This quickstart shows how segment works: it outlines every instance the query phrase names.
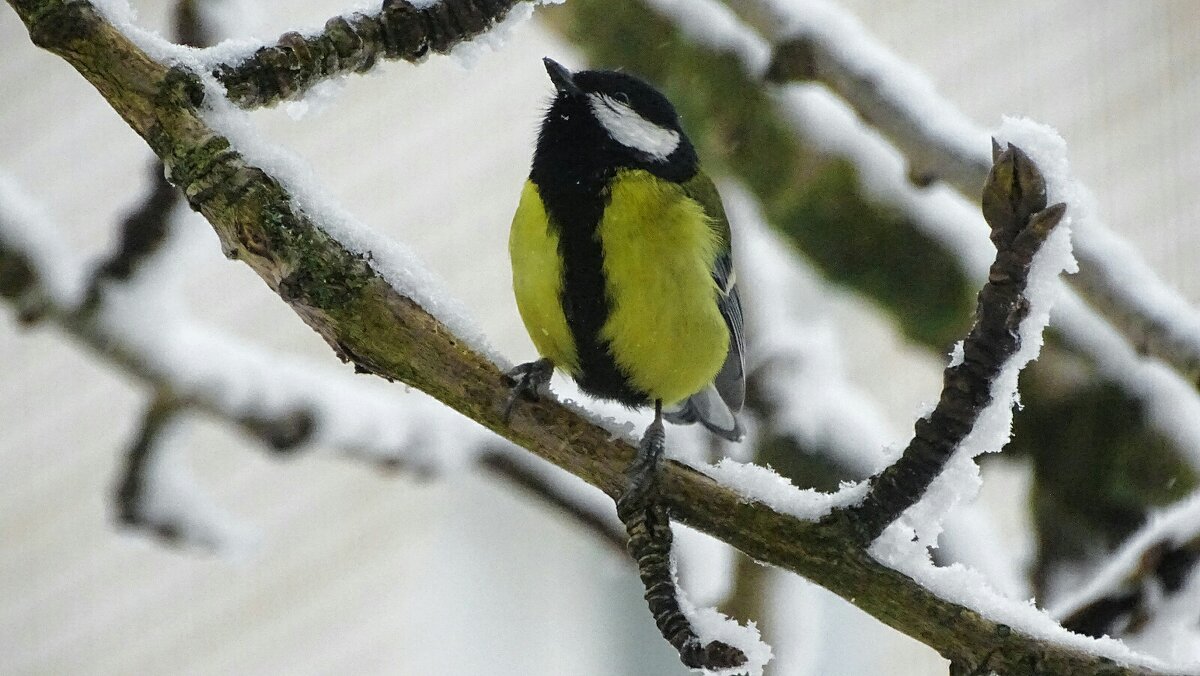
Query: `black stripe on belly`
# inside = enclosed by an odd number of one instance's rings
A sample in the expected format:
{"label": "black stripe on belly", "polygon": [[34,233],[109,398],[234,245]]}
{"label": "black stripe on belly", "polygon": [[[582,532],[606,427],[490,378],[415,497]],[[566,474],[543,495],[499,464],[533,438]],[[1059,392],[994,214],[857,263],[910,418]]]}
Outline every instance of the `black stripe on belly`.
{"label": "black stripe on belly", "polygon": [[576,347],[580,370],[576,380],[582,390],[593,396],[617,401],[630,406],[639,406],[648,403],[648,394],[635,388],[614,360],[608,342],[600,338],[600,332],[609,316],[610,306],[603,269],[603,253],[597,230],[609,198],[608,177],[596,176],[589,180],[564,180],[560,177],[537,176],[536,170],[532,176],[550,218],[550,227],[557,233],[563,270],[562,307]]}

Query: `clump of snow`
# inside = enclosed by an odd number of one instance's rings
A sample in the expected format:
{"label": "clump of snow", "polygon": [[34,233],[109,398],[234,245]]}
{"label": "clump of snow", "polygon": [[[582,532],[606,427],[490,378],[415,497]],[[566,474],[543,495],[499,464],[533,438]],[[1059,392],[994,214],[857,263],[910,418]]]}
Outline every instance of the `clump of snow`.
{"label": "clump of snow", "polygon": [[831,493],[799,488],[789,480],[768,467],[755,464],[743,463],[726,458],[713,465],[692,466],[728,488],[738,493],[748,501],[759,502],[782,514],[790,515],[806,521],[817,521],[830,513],[835,509],[847,507],[862,501],[869,487],[867,482],[843,483],[838,491]]}
{"label": "clump of snow", "polygon": [[695,671],[716,676],[762,676],[764,667],[772,658],[772,648],[763,641],[754,621],[748,621],[746,625],[741,625],[713,608],[696,606],[679,583],[674,555],[672,555],[671,564],[672,576],[680,609],[694,630],[701,643],[707,644],[713,641],[719,641],[741,650],[748,660],[743,666],[727,669],[709,670],[699,669]]}
{"label": "clump of snow", "polygon": [[524,2],[513,6],[505,17],[486,32],[473,39],[459,43],[452,48],[448,56],[465,69],[470,69],[489,53],[501,50],[517,31],[522,26],[533,16],[535,4],[544,4],[546,3]]}
{"label": "clump of snow", "polygon": [[317,83],[306,92],[300,99],[288,101],[284,105],[285,112],[293,120],[298,121],[310,116],[316,117],[328,109],[339,97],[346,86],[348,78],[344,76],[335,76]]}

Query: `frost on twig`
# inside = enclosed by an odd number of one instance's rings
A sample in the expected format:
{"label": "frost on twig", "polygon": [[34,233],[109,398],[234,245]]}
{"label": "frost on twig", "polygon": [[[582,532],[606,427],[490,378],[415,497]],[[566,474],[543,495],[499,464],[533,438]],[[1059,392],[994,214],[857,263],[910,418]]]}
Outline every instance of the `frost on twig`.
{"label": "frost on twig", "polygon": [[[1002,150],[997,145],[994,165],[985,184],[982,207],[998,252],[987,282],[980,292],[974,324],[962,346],[962,359],[946,368],[940,401],[931,413],[917,421],[913,438],[899,460],[872,479],[870,491],[862,503],[837,516],[850,519],[865,545],[876,538],[907,509],[918,502],[961,443],[971,434],[986,408],[993,402],[993,387],[1009,361],[1021,347],[1020,327],[1029,312],[1029,301],[1025,293],[1035,255],[1065,213],[1065,204],[1047,205],[1046,184],[1038,168],[1026,154],[1014,145]],[[1000,405],[1009,406],[1011,402],[1001,400]]]}
{"label": "frost on twig", "polygon": [[244,108],[268,106],[300,95],[322,80],[341,74],[366,72],[380,59],[398,59],[418,61],[431,53],[446,53],[455,45],[484,33],[505,17],[521,0],[451,0],[415,5],[405,0],[384,0],[378,13],[331,17],[320,33],[308,36],[293,32],[284,34],[276,45],[261,48],[244,61],[221,65],[213,73],[225,87],[230,100]]}

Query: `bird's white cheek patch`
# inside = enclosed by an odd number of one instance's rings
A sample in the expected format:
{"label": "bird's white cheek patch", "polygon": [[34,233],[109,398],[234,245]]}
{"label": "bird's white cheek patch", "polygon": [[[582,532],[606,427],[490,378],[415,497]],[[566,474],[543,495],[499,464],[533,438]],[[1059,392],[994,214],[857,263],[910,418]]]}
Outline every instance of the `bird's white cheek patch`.
{"label": "bird's white cheek patch", "polygon": [[679,145],[680,137],[677,131],[666,129],[647,120],[626,105],[604,95],[590,94],[589,98],[593,114],[613,139],[625,146],[645,153],[658,160],[665,160]]}

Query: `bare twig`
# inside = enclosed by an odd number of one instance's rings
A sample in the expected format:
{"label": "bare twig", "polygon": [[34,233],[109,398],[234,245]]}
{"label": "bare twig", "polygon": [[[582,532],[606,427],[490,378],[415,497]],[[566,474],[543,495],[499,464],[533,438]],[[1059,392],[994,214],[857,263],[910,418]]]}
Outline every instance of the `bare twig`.
{"label": "bare twig", "polygon": [[142,504],[150,482],[149,469],[165,428],[179,413],[180,407],[169,394],[158,392],[144,415],[136,437],[126,452],[126,461],[114,498],[117,519],[123,524],[130,527],[148,530],[167,542],[176,542],[182,537],[180,524],[148,515]]}

